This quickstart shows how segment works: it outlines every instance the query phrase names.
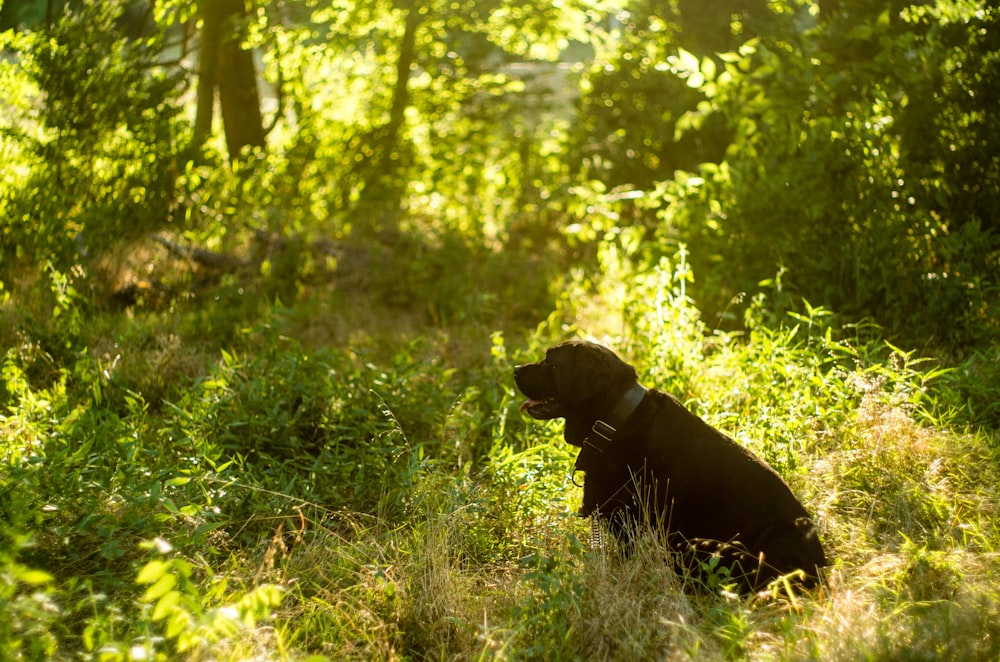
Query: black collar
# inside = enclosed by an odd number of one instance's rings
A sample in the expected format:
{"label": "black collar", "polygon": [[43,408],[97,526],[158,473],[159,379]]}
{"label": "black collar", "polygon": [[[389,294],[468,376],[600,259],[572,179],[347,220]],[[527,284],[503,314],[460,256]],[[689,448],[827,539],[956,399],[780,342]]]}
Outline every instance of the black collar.
{"label": "black collar", "polygon": [[647,389],[635,382],[617,403],[607,416],[597,419],[591,429],[593,435],[588,435],[584,440],[584,447],[591,447],[602,453],[607,445],[613,440],[616,433],[627,421],[635,411],[647,393]]}

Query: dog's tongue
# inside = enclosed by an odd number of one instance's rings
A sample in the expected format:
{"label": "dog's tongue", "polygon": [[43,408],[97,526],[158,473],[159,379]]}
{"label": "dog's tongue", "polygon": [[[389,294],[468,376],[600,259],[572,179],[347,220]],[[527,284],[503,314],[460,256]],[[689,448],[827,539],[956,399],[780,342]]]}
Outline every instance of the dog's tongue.
{"label": "dog's tongue", "polygon": [[532,400],[530,399],[525,401],[520,405],[519,412],[524,413],[528,408],[544,403],[540,400]]}

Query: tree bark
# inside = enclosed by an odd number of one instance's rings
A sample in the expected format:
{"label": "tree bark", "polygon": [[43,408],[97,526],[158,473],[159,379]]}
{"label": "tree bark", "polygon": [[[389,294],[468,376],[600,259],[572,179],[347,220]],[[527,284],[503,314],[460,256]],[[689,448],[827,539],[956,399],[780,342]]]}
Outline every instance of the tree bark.
{"label": "tree bark", "polygon": [[396,68],[396,74],[388,122],[373,132],[373,153],[362,196],[366,203],[374,203],[385,211],[384,218],[389,219],[398,210],[405,185],[398,180],[400,162],[403,157],[401,149],[401,135],[405,120],[405,112],[410,103],[408,84],[411,70],[416,60],[416,35],[422,20],[419,4],[419,0],[406,0],[401,4],[406,13],[404,31],[400,42]]}
{"label": "tree bark", "polygon": [[[203,22],[200,43],[198,47],[199,57],[199,73],[197,91],[196,117],[194,125],[193,148],[195,152],[199,151],[211,134],[213,121],[217,82],[219,44],[221,35],[222,15],[207,8],[203,12]],[[208,5],[214,9],[217,5],[209,0]]]}
{"label": "tree bark", "polygon": [[404,33],[400,45],[400,49],[396,67],[396,75],[389,121],[385,129],[384,138],[385,154],[388,158],[398,145],[400,131],[405,119],[405,111],[409,103],[409,97],[408,84],[411,70],[416,58],[416,33],[421,21],[421,15],[416,0],[411,0],[405,4],[407,10]]}
{"label": "tree bark", "polygon": [[224,24],[219,53],[218,84],[221,110],[226,136],[227,148],[231,159],[237,159],[243,147],[264,147],[265,138],[253,53],[241,47],[245,37],[246,7],[243,0],[215,0],[227,9],[228,15]]}
{"label": "tree bark", "polygon": [[252,51],[243,49],[247,12],[244,0],[203,0],[201,4],[203,23],[200,58],[197,109],[194,130],[195,148],[200,148],[211,133],[217,89],[229,159],[236,160],[244,147],[263,147],[266,143]]}

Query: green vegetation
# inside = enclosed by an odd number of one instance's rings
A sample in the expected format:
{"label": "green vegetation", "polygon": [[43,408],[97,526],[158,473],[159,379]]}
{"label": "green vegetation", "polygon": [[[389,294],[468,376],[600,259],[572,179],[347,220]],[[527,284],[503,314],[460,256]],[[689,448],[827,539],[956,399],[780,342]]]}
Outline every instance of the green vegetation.
{"label": "green vegetation", "polygon": [[[1000,369],[998,263],[1000,12],[980,0],[917,3],[685,0],[667,3],[417,2],[8,2],[0,3],[0,656],[10,660],[476,659],[997,659],[1000,655]],[[643,383],[672,393],[776,466],[817,519],[833,565],[824,589],[739,598],[719,579],[699,588],[674,573],[653,536],[624,562],[574,514],[581,497],[559,423],[543,424],[519,416],[511,368],[578,334],[602,340],[636,365]]]}

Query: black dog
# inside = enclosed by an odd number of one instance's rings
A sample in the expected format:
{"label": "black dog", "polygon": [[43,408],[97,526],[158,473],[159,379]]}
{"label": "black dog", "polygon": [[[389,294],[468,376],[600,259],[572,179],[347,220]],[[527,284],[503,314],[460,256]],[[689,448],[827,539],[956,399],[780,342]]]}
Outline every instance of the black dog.
{"label": "black dog", "polygon": [[697,571],[712,554],[717,554],[744,592],[760,590],[776,578],[800,570],[805,574],[802,584],[810,588],[819,581],[819,569],[828,563],[811,518],[780,476],[771,467],[730,438],[691,413],[673,396],[639,386],[635,370],[604,346],[575,340],[549,349],[543,361],[515,367],[515,384],[528,399],[520,408],[537,419],[565,418],[565,441],[581,448],[576,467],[585,472],[581,516],[597,515],[627,548],[638,525],[651,525],[664,531],[682,567]]}

